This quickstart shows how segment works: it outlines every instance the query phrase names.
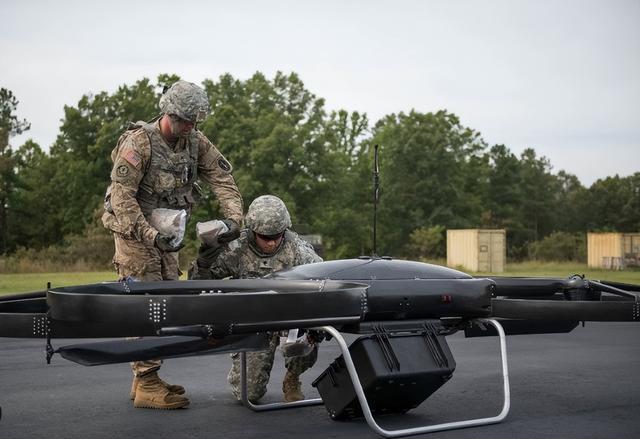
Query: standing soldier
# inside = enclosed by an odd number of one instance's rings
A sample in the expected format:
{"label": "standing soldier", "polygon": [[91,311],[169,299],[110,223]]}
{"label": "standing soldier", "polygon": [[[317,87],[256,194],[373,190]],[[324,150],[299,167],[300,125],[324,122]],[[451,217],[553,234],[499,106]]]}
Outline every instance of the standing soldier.
{"label": "standing soldier", "polygon": [[[257,197],[249,206],[245,220],[247,228],[241,231],[240,238],[218,251],[202,246],[197,260],[192,262],[190,276],[194,279],[251,278],[262,277],[275,271],[295,266],[322,261],[310,245],[301,239],[295,232],[288,230],[291,226],[290,215],[283,201],[278,197],[271,195]],[[247,383],[249,400],[256,401],[265,394],[274,360],[274,356],[279,340],[278,334],[274,333],[271,338],[269,349],[264,351],[247,353]],[[307,356],[291,357],[286,358],[285,365],[287,369],[283,383],[284,400],[290,402],[303,399],[299,377],[317,361],[317,344]],[[233,364],[228,377],[234,396],[240,400],[240,355],[236,353],[231,355]]]}
{"label": "standing soldier", "polygon": [[[183,209],[189,214],[193,205],[200,197],[200,189],[196,183],[198,177],[208,185],[219,201],[229,230],[219,237],[221,242],[228,242],[239,237],[239,225],[242,219],[243,202],[233,177],[231,165],[208,139],[195,128],[197,123],[203,121],[210,111],[207,95],[203,89],[192,83],[180,80],[167,89],[160,98],[159,104],[162,114],[151,122],[135,124],[121,136],[111,155],[113,163],[111,182],[105,197],[105,212],[102,219],[105,227],[113,232],[115,244],[114,265],[121,280],[131,278],[142,281],[177,280],[179,276],[178,251],[183,245],[174,243],[173,236],[160,233],[149,222],[153,210],[158,208]],[[182,386],[170,385],[158,377],[161,360],[132,362],[134,377],[131,391],[134,407],[169,409],[185,407],[189,404]]]}

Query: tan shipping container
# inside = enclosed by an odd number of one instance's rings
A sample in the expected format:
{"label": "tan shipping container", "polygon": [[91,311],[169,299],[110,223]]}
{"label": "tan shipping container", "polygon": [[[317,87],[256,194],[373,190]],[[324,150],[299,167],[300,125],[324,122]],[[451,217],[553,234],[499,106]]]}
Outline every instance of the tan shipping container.
{"label": "tan shipping container", "polygon": [[467,270],[477,272],[494,272],[492,273],[504,272],[506,260],[506,232],[502,229],[460,229],[458,230],[447,230],[447,265],[451,267],[461,267]]}
{"label": "tan shipping container", "polygon": [[587,242],[588,266],[592,268],[619,269],[629,266],[636,266],[640,265],[640,233],[587,233]]}

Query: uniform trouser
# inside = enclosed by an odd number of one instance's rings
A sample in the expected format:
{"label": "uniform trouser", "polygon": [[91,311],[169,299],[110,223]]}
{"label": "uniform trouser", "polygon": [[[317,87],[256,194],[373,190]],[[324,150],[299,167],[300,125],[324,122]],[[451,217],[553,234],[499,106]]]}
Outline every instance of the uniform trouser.
{"label": "uniform trouser", "polygon": [[[178,252],[172,253],[163,252],[153,246],[137,241],[123,239],[120,235],[114,233],[115,251],[113,262],[120,279],[131,277],[141,281],[179,280]],[[158,370],[161,365],[161,360],[149,360],[132,362],[131,366],[135,376],[141,376]]]}
{"label": "uniform trouser", "polygon": [[[268,349],[263,351],[249,352],[246,354],[247,366],[247,393],[249,401],[256,401],[262,397],[266,392],[274,360],[275,352],[279,344],[279,337],[277,333],[272,335]],[[318,348],[316,343],[311,353],[305,356],[293,357],[289,357],[285,359],[285,366],[289,372],[296,376],[300,375],[314,365],[317,360]],[[231,386],[233,395],[239,400],[241,395],[240,384],[241,362],[239,353],[231,354],[232,362],[232,367],[228,375],[228,381]]]}

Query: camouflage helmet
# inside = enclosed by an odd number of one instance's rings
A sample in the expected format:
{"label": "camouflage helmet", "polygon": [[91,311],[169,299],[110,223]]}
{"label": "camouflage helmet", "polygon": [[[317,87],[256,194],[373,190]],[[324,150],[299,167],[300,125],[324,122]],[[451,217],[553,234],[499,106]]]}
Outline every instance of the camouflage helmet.
{"label": "camouflage helmet", "polygon": [[248,228],[254,232],[263,235],[276,235],[283,232],[292,225],[289,212],[283,201],[278,197],[271,195],[264,195],[257,198],[250,204],[245,219],[245,223]]}
{"label": "camouflage helmet", "polygon": [[203,121],[210,112],[210,106],[208,98],[204,90],[195,84],[183,80],[179,80],[166,90],[160,98],[159,107],[163,113],[176,115],[182,119],[190,121],[194,123]]}

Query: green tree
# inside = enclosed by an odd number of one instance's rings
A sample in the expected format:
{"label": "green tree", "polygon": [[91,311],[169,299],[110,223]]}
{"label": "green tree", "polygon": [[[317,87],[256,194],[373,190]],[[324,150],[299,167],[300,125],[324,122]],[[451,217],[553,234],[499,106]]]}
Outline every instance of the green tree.
{"label": "green tree", "polygon": [[625,178],[627,187],[627,198],[621,212],[621,220],[620,224],[621,230],[629,232],[636,232],[640,231],[640,172],[637,172],[632,175]]}
{"label": "green tree", "polygon": [[[357,222],[352,211],[337,209],[336,203],[346,203],[345,190],[354,187],[351,180],[363,152],[360,148],[360,142],[367,127],[367,115],[339,111],[326,115],[324,101],[306,89],[295,72],[288,75],[278,72],[271,81],[259,72],[244,82],[226,74],[221,76],[217,82],[206,80],[204,84],[213,108],[213,114],[202,126],[202,130],[220,149],[235,166],[234,175],[247,204],[259,195],[270,193],[281,197],[286,203],[292,215],[294,224],[306,224],[310,230],[324,235],[327,254],[334,256],[353,252],[357,246],[354,235],[346,236]],[[197,210],[196,215],[202,217],[215,215],[216,207],[209,202]]]}
{"label": "green tree", "polygon": [[372,253],[372,231],[373,197],[372,187],[373,147],[366,137],[368,130],[368,120],[365,114],[341,110],[330,114],[324,129],[327,154],[321,166],[324,174],[319,184],[322,197],[318,199],[312,221],[315,230],[323,234],[328,256],[335,258],[348,258]]}
{"label": "green tree", "polygon": [[380,144],[382,149],[380,162],[382,170],[381,233],[382,252],[397,255],[405,254],[410,234],[415,229],[440,225],[450,228],[478,227],[483,208],[483,198],[486,191],[487,161],[484,155],[486,145],[477,132],[461,125],[458,117],[445,111],[424,114],[412,111],[408,114],[403,113],[386,116],[376,124],[372,142]]}
{"label": "green tree", "polygon": [[153,85],[145,78],[131,86],[123,85],[112,95],[106,92],[83,96],[76,106],[65,106],[60,133],[50,151],[50,164],[55,170],[49,185],[59,195],[52,201],[55,205],[51,225],[62,235],[81,232],[90,221],[94,210],[101,205],[103,196],[109,181],[109,176],[112,165],[110,155],[117,142],[118,138],[132,121],[147,120],[158,114],[157,104],[159,95],[156,91],[157,87]]}
{"label": "green tree", "polygon": [[434,259],[446,257],[446,227],[437,225],[430,227],[423,227],[416,229],[411,233],[409,238],[410,240],[409,247],[410,251],[409,256],[419,259],[422,258],[429,258]]}
{"label": "green tree", "polygon": [[488,179],[488,184],[486,209],[483,213],[483,226],[490,228],[501,228],[518,229],[522,226],[516,222],[516,215],[520,207],[522,197],[521,192],[521,167],[518,158],[504,145],[494,145],[488,153],[491,167]]}
{"label": "green tree", "polygon": [[12,203],[13,193],[17,183],[17,176],[15,171],[16,161],[9,140],[12,137],[30,129],[30,124],[24,119],[20,120],[15,113],[19,102],[10,90],[1,87],[0,92],[0,254],[4,254],[14,246],[9,237],[9,225],[12,212],[10,211],[15,207]]}
{"label": "green tree", "polygon": [[202,132],[214,141],[235,166],[234,175],[245,198],[249,201],[262,194],[271,193],[278,195],[286,202],[294,217],[304,216],[310,205],[310,193],[319,177],[318,163],[325,152],[320,142],[324,117],[324,101],[310,93],[296,74],[285,75],[279,71],[271,82],[258,72],[246,81],[235,80],[230,74],[223,75],[217,83],[208,80],[203,83],[212,103],[213,114],[202,126]]}
{"label": "green tree", "polygon": [[554,204],[556,189],[555,180],[551,172],[551,164],[546,157],[537,157],[534,149],[528,148],[521,155],[521,187],[522,201],[520,215],[520,221],[529,232],[534,242],[552,232],[554,228],[554,219],[558,207]]}
{"label": "green tree", "polygon": [[560,231],[573,232],[573,233],[586,231],[586,225],[588,220],[591,215],[586,214],[591,211],[588,205],[588,191],[580,182],[577,177],[564,171],[560,171],[556,176],[557,189],[555,194],[555,198],[557,207],[557,214],[555,230]]}
{"label": "green tree", "polygon": [[640,172],[633,175],[626,177],[615,176],[597,180],[588,190],[588,211],[593,214],[588,215],[587,230],[607,230],[621,232],[638,232],[640,228]]}
{"label": "green tree", "polygon": [[542,239],[532,243],[529,247],[529,257],[536,260],[551,261],[567,261],[586,262],[586,235],[583,233],[578,233],[554,232]]}
{"label": "green tree", "polygon": [[29,140],[14,152],[15,164],[14,168],[17,178],[17,182],[12,197],[12,210],[11,215],[14,220],[9,223],[9,235],[15,244],[13,247],[20,246],[39,249],[49,246],[60,240],[59,234],[51,225],[50,219],[55,213],[52,208],[52,200],[56,200],[57,194],[51,190],[50,182],[56,170],[51,165],[51,158],[44,153],[37,143]]}
{"label": "green tree", "polygon": [[[218,81],[206,80],[204,86],[211,99],[213,114],[200,128],[227,156],[235,166],[234,174],[247,202],[264,193],[276,193],[287,202],[295,222],[307,224],[312,231],[327,234],[329,253],[355,251],[353,227],[358,221],[354,206],[350,211],[337,208],[335,202],[354,205],[345,188],[355,187],[352,181],[364,150],[359,147],[368,123],[366,115],[339,111],[327,114],[324,109],[324,101],[309,92],[296,74],[277,73],[271,80],[258,73],[245,81],[236,80],[230,75],[222,75]],[[24,176],[25,190],[20,193],[24,208],[46,213],[46,220],[38,227],[15,230],[22,245],[47,246],[63,240],[65,236],[82,233],[89,224],[95,209],[101,206],[111,167],[110,155],[119,135],[125,130],[129,121],[148,120],[158,114],[157,105],[160,89],[178,79],[176,75],[159,75],[156,87],[146,79],[120,87],[112,94],[105,92],[84,95],[76,105],[66,107],[59,134],[48,155],[44,154],[34,144],[26,147],[21,172]],[[219,216],[216,204],[210,196],[194,215],[196,220]],[[335,233],[352,241],[346,247],[329,236]],[[38,239],[27,230],[37,230]]]}
{"label": "green tree", "polygon": [[507,229],[508,255],[512,258],[519,259],[527,257],[528,245],[557,230],[564,218],[563,211],[571,212],[575,195],[577,179],[573,180],[570,175],[563,173],[559,177],[552,174],[550,162],[544,157],[538,157],[533,149],[527,148],[518,158],[504,145],[494,145],[489,152],[490,169],[486,204],[488,208],[483,214],[482,226]]}
{"label": "green tree", "polygon": [[[504,145],[495,145],[489,150],[477,131],[463,126],[455,115],[446,111],[431,113],[412,112],[386,115],[370,129],[366,114],[341,110],[327,112],[324,100],[307,89],[298,75],[278,72],[271,79],[258,72],[244,81],[227,74],[202,82],[212,104],[213,114],[199,127],[235,165],[234,174],[247,204],[260,194],[272,193],[284,199],[291,211],[295,225],[304,225],[307,232],[322,233],[327,258],[352,257],[372,252],[372,146],[380,144],[381,192],[378,231],[378,253],[399,256],[441,255],[440,228],[494,227],[507,229],[510,257],[525,257],[530,253],[567,253],[572,241],[565,235],[549,235],[556,232],[583,233],[588,230],[610,230],[631,232],[640,230],[640,172],[628,177],[613,176],[597,181],[587,190],[575,176],[562,171],[554,175],[549,161],[530,148],[517,157]],[[75,106],[66,106],[59,135],[47,154],[30,140],[16,150],[9,145],[9,138],[28,129],[29,124],[15,115],[18,102],[9,90],[0,89],[0,252],[5,253],[23,247],[59,250],[66,245],[69,255],[78,255],[83,239],[92,240],[105,249],[109,241],[96,220],[111,168],[111,151],[130,121],[149,120],[158,115],[157,104],[162,88],[180,79],[175,75],[163,74],[153,83],[147,79],[119,87],[114,93],[102,92],[84,95]],[[218,205],[210,193],[194,212],[194,221],[219,217]],[[561,249],[554,247],[557,236],[563,236]]]}

